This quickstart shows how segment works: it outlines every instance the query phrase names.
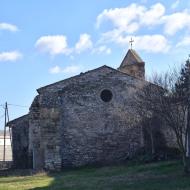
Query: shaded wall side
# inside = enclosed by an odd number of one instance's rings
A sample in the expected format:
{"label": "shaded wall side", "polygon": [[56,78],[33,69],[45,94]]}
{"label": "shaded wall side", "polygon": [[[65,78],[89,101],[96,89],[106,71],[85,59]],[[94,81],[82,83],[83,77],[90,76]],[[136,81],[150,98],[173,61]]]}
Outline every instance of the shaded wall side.
{"label": "shaded wall side", "polygon": [[29,153],[32,161],[31,165],[32,164],[33,169],[40,170],[38,169],[43,169],[44,165],[43,151],[41,135],[40,120],[40,109],[39,100],[39,96],[40,95],[36,96],[30,108],[29,119]]}
{"label": "shaded wall side", "polygon": [[12,127],[12,135],[13,161],[13,167],[16,168],[30,168],[30,164],[29,151],[29,122],[28,117],[24,117],[26,118],[20,119],[13,124]]}

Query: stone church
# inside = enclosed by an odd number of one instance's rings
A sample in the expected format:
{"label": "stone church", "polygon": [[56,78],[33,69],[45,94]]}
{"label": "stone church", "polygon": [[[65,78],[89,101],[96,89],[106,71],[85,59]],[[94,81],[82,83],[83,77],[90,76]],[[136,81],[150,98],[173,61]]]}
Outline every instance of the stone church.
{"label": "stone church", "polygon": [[148,84],[145,80],[145,63],[133,49],[129,49],[121,64],[118,69],[111,68],[105,65],[95,69],[61,81],[37,89],[38,95],[35,97],[28,114],[9,122],[8,125],[12,128],[13,148],[13,162],[15,167],[20,168],[24,168],[31,167],[36,169],[59,170],[68,167],[77,167],[85,165],[99,164],[104,165],[114,163],[122,162],[133,157],[137,151],[145,145],[144,137],[142,127],[142,123],[140,123],[135,110],[132,106],[135,94]]}

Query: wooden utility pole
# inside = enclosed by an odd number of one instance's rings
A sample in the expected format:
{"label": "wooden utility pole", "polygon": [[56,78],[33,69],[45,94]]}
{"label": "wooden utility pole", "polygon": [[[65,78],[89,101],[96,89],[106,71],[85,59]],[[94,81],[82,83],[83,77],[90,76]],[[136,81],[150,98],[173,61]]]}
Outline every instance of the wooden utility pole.
{"label": "wooden utility pole", "polygon": [[[4,146],[3,157],[3,161],[7,160],[6,159],[6,135],[7,137],[6,132],[7,122],[9,122],[9,118],[8,107],[7,101],[5,104],[4,110],[5,108],[5,112],[3,113],[5,113],[4,128]],[[10,136],[11,144],[12,146],[11,132],[9,127],[9,134]]]}
{"label": "wooden utility pole", "polygon": [[4,107],[5,111],[5,115],[4,126],[4,148],[3,157],[3,161],[5,161],[6,147],[6,129],[7,115],[7,110],[6,112],[7,106],[7,101],[5,104],[5,109]]}
{"label": "wooden utility pole", "polygon": [[[12,148],[12,131],[9,125],[9,134],[11,145],[11,150]],[[6,108],[7,113],[6,111],[7,115],[7,123],[9,122],[9,116],[8,107],[8,103],[7,106],[7,110]],[[7,124],[6,124],[6,125],[7,125]]]}

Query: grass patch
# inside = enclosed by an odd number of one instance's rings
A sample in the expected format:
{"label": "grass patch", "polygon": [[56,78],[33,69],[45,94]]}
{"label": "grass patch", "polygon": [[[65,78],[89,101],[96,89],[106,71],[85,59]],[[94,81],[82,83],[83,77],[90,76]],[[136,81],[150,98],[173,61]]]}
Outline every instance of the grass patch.
{"label": "grass patch", "polygon": [[182,171],[183,171],[182,167],[179,162],[171,161],[172,162],[162,162],[140,165],[109,166],[100,168],[90,168],[90,167],[73,170],[54,173],[49,174],[43,173],[38,174],[29,176],[16,176],[0,177],[0,190],[54,190],[166,190],[170,189],[175,190],[190,190],[190,177],[185,177]]}

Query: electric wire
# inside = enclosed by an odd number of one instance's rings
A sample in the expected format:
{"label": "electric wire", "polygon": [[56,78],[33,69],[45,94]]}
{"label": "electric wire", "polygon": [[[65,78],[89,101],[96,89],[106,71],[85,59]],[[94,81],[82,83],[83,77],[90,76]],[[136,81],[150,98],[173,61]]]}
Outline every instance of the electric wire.
{"label": "electric wire", "polygon": [[[18,107],[29,108],[29,106],[16,104],[8,103],[6,104],[9,106],[13,106]],[[3,107],[5,109],[3,104],[0,104],[0,107]]]}
{"label": "electric wire", "polygon": [[14,104],[9,104],[11,103],[7,104],[7,105],[19,107],[28,108],[29,106],[22,105]]}

